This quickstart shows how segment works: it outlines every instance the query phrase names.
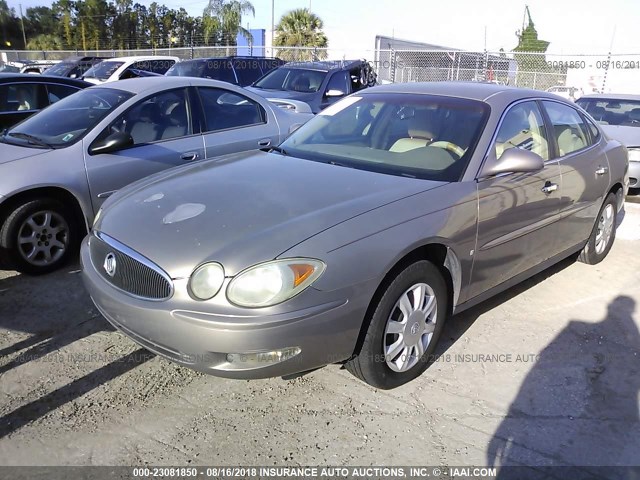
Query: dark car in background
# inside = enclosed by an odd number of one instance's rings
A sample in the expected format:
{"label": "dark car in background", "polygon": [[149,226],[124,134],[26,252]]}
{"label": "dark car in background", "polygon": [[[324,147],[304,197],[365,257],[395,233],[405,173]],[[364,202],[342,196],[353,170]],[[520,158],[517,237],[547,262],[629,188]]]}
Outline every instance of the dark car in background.
{"label": "dark car in background", "polygon": [[56,64],[47,69],[44,73],[51,76],[57,76],[71,78],[81,78],[88,69],[105,59],[105,57],[87,56],[75,56],[73,57],[69,57],[59,63]]}
{"label": "dark car in background", "polygon": [[55,102],[91,85],[87,82],[61,77],[53,77],[45,75],[39,75],[4,73],[0,73],[0,129],[4,129],[16,124],[42,109]]}
{"label": "dark car in background", "polygon": [[308,104],[313,112],[317,113],[345,96],[376,84],[376,76],[370,64],[365,60],[324,61],[289,63],[268,73],[257,81],[248,89],[266,98],[272,98],[302,101]]}
{"label": "dark car in background", "polygon": [[602,127],[603,131],[610,137],[620,142],[627,147],[629,158],[629,185],[633,193],[637,193],[640,188],[640,95],[626,94],[594,94],[581,97],[576,103],[589,113]]}
{"label": "dark car in background", "polygon": [[167,71],[166,76],[183,76],[207,78],[226,82],[241,86],[249,86],[261,77],[271,71],[285,64],[287,62],[277,58],[242,56],[230,56],[219,58],[202,58],[189,60],[177,63]]}

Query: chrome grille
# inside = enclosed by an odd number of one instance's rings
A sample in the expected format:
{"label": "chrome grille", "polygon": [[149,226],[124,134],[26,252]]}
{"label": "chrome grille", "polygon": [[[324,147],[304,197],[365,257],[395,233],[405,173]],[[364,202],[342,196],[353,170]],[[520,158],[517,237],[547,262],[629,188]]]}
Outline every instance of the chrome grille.
{"label": "chrome grille", "polygon": [[[170,277],[146,258],[116,240],[101,232],[95,232],[89,244],[92,263],[97,272],[108,282],[123,291],[137,297],[153,300],[163,300],[169,298],[173,292],[173,286]],[[112,274],[108,273],[104,263],[108,255],[115,259],[115,268]]]}

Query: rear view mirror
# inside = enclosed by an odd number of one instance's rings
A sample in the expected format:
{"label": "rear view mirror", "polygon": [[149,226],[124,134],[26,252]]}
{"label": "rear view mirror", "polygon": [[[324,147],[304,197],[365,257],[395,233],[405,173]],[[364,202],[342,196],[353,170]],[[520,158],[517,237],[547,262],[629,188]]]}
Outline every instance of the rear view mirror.
{"label": "rear view mirror", "polygon": [[491,154],[486,161],[481,173],[482,178],[493,176],[504,173],[523,173],[541,171],[544,167],[544,160],[537,154],[528,150],[517,148],[509,148],[502,153],[501,157],[497,159],[495,153]]}
{"label": "rear view mirror", "polygon": [[89,149],[89,153],[93,155],[98,154],[110,153],[132,146],[134,143],[133,139],[130,134],[122,132],[116,132],[102,139],[96,140]]}

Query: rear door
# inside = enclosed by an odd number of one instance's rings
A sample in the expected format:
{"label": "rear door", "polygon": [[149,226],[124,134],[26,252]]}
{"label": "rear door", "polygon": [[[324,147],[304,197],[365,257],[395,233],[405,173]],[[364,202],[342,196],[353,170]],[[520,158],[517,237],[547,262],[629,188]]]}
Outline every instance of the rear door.
{"label": "rear door", "polygon": [[609,184],[608,161],[604,152],[604,145],[601,141],[598,129],[587,121],[577,109],[563,103],[550,100],[541,102],[548,119],[548,124],[551,129],[553,157],[557,159],[561,171],[563,196],[559,238],[565,248],[570,248],[586,241],[590,234]]}
{"label": "rear door", "polygon": [[202,130],[204,134],[205,154],[207,158],[233,153],[257,149],[279,144],[280,140],[280,131],[272,112],[262,107],[257,101],[234,91],[212,87],[198,87],[199,98],[201,99],[203,120]]}
{"label": "rear door", "polygon": [[529,173],[510,173],[479,180],[477,185],[478,191],[478,236],[470,288],[470,298],[496,286],[554,256],[560,251],[557,239],[560,231],[558,223],[562,199],[560,166],[550,153],[548,136],[538,103],[532,100],[513,104],[504,115],[496,135],[495,142],[489,155],[496,155],[499,159],[503,152],[511,148],[527,149],[541,156],[546,163],[541,171]]}
{"label": "rear door", "polygon": [[195,127],[191,104],[187,87],[154,94],[138,102],[121,115],[98,136],[96,140],[107,136],[116,131],[123,131],[132,135],[134,146],[116,152],[94,155],[86,153],[86,167],[93,204],[96,211],[107,197],[129,183],[169,168],[198,160],[204,158],[204,144],[199,128]]}

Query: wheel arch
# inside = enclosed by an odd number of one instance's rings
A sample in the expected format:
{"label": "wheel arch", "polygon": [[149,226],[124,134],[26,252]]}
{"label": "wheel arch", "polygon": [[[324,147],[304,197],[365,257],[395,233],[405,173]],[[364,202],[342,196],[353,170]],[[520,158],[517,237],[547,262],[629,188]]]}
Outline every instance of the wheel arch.
{"label": "wheel arch", "polygon": [[406,253],[391,266],[376,289],[367,307],[354,350],[354,355],[359,354],[369,326],[369,321],[377,304],[389,285],[398,274],[409,265],[418,261],[427,260],[434,264],[441,274],[447,287],[448,303],[448,314],[451,314],[459,297],[462,284],[462,271],[460,262],[453,249],[441,241],[433,241],[417,247]]}
{"label": "wheel arch", "polygon": [[59,201],[70,208],[78,225],[84,227],[84,233],[89,232],[89,227],[86,215],[78,198],[68,190],[62,187],[56,186],[41,186],[25,190],[19,191],[2,198],[0,205],[0,226],[14,209],[25,202],[41,198],[51,198]]}

